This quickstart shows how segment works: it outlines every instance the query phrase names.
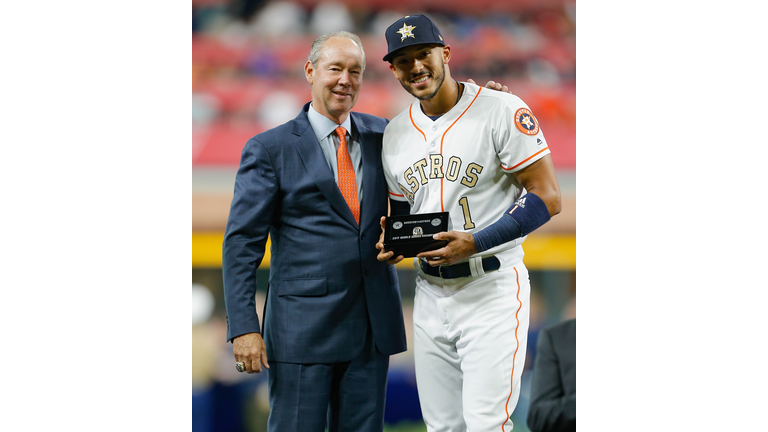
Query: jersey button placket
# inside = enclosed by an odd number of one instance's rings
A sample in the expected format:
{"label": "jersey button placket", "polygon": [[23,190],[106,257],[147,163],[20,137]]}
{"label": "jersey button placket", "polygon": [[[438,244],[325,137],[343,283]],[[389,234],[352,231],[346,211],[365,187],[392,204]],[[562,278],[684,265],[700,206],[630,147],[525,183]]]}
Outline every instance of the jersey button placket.
{"label": "jersey button placket", "polygon": [[[432,160],[431,155],[439,154],[440,150],[438,144],[440,138],[438,134],[427,130],[426,134],[426,157],[427,165],[425,169],[428,180],[426,186],[428,191],[428,195],[439,194],[440,192],[440,183],[437,179],[431,178],[432,168]],[[439,201],[437,201],[438,207],[431,211],[440,211],[439,206]]]}
{"label": "jersey button placket", "polygon": [[425,135],[425,142],[426,150],[428,154],[432,152],[432,151],[435,146],[436,139],[435,138],[431,133],[427,132]]}

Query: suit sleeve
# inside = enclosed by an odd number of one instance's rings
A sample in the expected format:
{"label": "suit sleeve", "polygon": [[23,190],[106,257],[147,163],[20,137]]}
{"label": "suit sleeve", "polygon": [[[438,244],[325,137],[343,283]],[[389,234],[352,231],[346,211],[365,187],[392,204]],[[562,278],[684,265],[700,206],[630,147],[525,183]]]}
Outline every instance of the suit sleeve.
{"label": "suit sleeve", "polygon": [[265,248],[278,198],[278,184],[270,156],[264,146],[253,137],[247,142],[242,154],[241,163],[236,176],[234,193],[226,229],[223,247],[222,265],[225,301],[228,325],[227,341],[246,333],[260,332],[260,326],[255,304],[255,296],[257,288],[257,271],[265,253]]}
{"label": "suit sleeve", "polygon": [[[392,170],[391,166],[394,162],[397,156],[396,151],[396,144],[394,136],[397,135],[395,123],[389,122],[384,132],[382,143],[382,152],[381,156],[383,169],[388,191],[388,196],[391,202],[407,202],[406,192],[398,182],[396,175]],[[411,195],[411,203],[413,199]]]}
{"label": "suit sleeve", "polygon": [[527,418],[528,427],[533,432],[549,432],[575,430],[576,416],[576,395],[565,395],[562,385],[562,377],[560,372],[559,363],[551,337],[547,330],[542,329],[537,342],[537,353],[534,365],[531,389],[530,403]]}

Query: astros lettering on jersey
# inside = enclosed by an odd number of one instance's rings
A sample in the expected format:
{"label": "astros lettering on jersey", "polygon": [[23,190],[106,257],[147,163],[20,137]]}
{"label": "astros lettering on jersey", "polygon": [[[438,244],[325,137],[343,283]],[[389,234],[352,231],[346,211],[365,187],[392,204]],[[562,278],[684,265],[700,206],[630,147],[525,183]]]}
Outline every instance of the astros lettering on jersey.
{"label": "astros lettering on jersey", "polygon": [[[391,199],[410,203],[412,214],[446,211],[450,213],[449,229],[472,233],[493,224],[525,191],[511,174],[524,168],[550,153],[546,140],[533,113],[519,97],[505,92],[491,91],[464,81],[464,91],[459,101],[451,110],[434,121],[423,113],[418,99],[388,124],[384,134],[382,162]],[[481,255],[490,255],[519,246],[526,238],[522,237],[486,251]],[[522,249],[518,248],[516,259],[522,260]]]}

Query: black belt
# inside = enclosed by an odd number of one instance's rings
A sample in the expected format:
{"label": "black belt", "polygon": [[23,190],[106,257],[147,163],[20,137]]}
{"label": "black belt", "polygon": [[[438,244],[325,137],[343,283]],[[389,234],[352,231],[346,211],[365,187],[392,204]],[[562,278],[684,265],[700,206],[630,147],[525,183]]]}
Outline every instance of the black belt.
{"label": "black belt", "polygon": [[[425,260],[421,259],[419,261],[422,271],[429,275],[446,279],[461,278],[471,276],[471,270],[468,262],[452,265],[444,265],[433,267],[427,264]],[[483,269],[486,273],[500,269],[500,261],[494,256],[482,258],[482,263]]]}

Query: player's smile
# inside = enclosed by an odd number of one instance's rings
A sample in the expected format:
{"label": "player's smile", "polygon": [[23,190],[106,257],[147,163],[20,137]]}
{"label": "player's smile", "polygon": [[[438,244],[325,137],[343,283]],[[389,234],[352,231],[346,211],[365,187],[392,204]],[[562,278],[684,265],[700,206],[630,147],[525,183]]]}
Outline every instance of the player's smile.
{"label": "player's smile", "polygon": [[430,74],[423,74],[416,78],[411,80],[411,84],[415,87],[421,89],[427,86],[431,76]]}

